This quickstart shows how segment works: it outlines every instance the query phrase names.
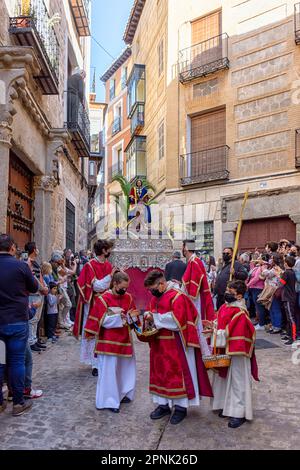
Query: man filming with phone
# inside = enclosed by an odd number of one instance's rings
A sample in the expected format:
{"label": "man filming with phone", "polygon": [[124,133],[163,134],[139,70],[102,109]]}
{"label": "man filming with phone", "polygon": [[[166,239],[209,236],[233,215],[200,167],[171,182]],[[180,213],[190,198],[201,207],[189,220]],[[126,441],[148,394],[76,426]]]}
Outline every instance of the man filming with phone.
{"label": "man filming with phone", "polygon": [[27,263],[34,276],[37,280],[39,284],[38,291],[33,295],[31,295],[29,300],[30,304],[34,304],[37,309],[35,316],[30,320],[29,324],[30,328],[29,335],[29,342],[31,350],[37,352],[41,352],[41,350],[46,349],[46,346],[41,343],[39,339],[38,330],[38,325],[41,318],[43,309],[44,301],[44,296],[48,295],[48,289],[45,283],[41,273],[41,268],[37,260],[39,255],[39,251],[35,242],[30,242],[25,245],[25,253],[22,254],[23,260],[26,256],[26,253],[28,253],[28,259]]}

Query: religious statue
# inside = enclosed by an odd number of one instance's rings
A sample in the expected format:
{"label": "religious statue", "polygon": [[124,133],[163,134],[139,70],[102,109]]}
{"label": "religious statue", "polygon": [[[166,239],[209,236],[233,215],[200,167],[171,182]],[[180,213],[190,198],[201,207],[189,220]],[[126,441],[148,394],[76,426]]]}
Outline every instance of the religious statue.
{"label": "religious statue", "polygon": [[[140,218],[145,224],[151,224],[151,211],[149,203],[150,199],[147,188],[143,185],[143,181],[139,178],[136,182],[135,186],[132,187],[129,196],[129,205],[128,220],[130,221],[136,218]],[[138,232],[138,225],[137,230]]]}

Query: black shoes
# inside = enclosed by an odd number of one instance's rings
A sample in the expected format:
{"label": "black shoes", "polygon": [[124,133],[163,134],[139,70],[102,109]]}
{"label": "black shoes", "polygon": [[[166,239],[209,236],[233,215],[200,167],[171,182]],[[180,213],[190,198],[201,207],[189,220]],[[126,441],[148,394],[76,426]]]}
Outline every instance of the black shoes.
{"label": "black shoes", "polygon": [[30,347],[33,352],[38,352],[39,352],[39,353],[43,350],[36,345],[38,344],[33,344],[35,345],[31,345]]}
{"label": "black shoes", "polygon": [[284,344],[287,345],[292,345],[293,344],[293,340],[290,338],[286,341],[284,341]]}
{"label": "black shoes", "polygon": [[47,349],[46,345],[43,344],[38,341],[35,345],[39,348],[43,350]]}
{"label": "black shoes", "polygon": [[223,415],[223,410],[220,410],[218,414],[218,417],[223,418],[228,418],[228,417]]}
{"label": "black shoes", "polygon": [[150,414],[150,418],[153,420],[157,420],[163,418],[163,417],[171,414],[171,411],[168,405],[160,405]]}
{"label": "black shoes", "polygon": [[175,405],[175,410],[171,418],[170,423],[174,425],[176,425],[180,423],[187,415],[187,409],[179,406]]}
{"label": "black shoes", "polygon": [[[187,409],[176,405],[175,408],[174,412],[170,420],[170,423],[174,425],[179,424],[187,415]],[[168,405],[160,405],[151,413],[150,418],[153,420],[157,420],[171,414],[171,410]]]}
{"label": "black shoes", "polygon": [[132,401],[127,397],[125,396],[121,401],[121,404],[128,404]]}
{"label": "black shoes", "polygon": [[229,420],[228,427],[234,429],[239,427],[246,422],[246,419],[244,418],[232,418],[232,416]]}
{"label": "black shoes", "polygon": [[120,412],[121,411],[117,408],[108,408],[109,412],[110,410],[111,412],[116,414]]}
{"label": "black shoes", "polygon": [[97,377],[98,377],[98,369],[97,368],[93,368],[92,371],[92,376]]}

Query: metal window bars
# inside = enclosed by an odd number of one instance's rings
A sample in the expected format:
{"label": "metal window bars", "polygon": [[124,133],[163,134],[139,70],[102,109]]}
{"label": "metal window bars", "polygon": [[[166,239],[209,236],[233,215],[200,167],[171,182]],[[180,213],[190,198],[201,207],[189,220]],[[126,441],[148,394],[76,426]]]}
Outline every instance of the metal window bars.
{"label": "metal window bars", "polygon": [[184,83],[209,74],[222,69],[229,68],[228,49],[228,36],[226,32],[217,36],[208,39],[190,47],[184,49],[179,52],[178,62],[179,74],[179,79],[181,83]]}
{"label": "metal window bars", "polygon": [[51,23],[51,19],[43,0],[17,0],[15,7],[15,17],[11,19],[10,24],[11,32],[15,33],[19,29],[33,29],[37,35],[40,41],[40,45],[42,49],[49,66],[50,66],[57,82],[58,82],[59,72],[59,43],[53,26]]}
{"label": "metal window bars", "polygon": [[179,158],[179,169],[181,186],[220,180],[225,180],[229,178],[228,163],[229,146],[225,145],[218,147],[182,155]]}
{"label": "metal window bars", "polygon": [[66,125],[68,129],[72,135],[72,139],[78,152],[80,156],[85,157],[90,157],[90,123],[87,105],[85,103],[75,91],[69,90],[64,93],[67,99],[67,121]]}

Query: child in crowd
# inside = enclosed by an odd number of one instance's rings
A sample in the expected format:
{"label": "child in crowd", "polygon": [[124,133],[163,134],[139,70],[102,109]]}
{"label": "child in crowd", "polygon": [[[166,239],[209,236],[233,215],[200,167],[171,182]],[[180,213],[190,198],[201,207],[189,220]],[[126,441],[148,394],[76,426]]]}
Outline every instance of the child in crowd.
{"label": "child in crowd", "polygon": [[51,282],[55,282],[52,272],[53,272],[52,266],[51,264],[47,262],[43,262],[42,265],[41,272],[44,280],[48,288],[50,283]]}
{"label": "child in crowd", "polygon": [[283,286],[281,298],[282,298],[285,313],[286,317],[286,332],[287,330],[286,340],[284,344],[290,345],[297,341],[297,344],[300,340],[299,325],[297,329],[296,312],[296,301],[297,297],[296,290],[296,277],[295,273],[294,268],[296,261],[295,257],[291,256],[286,256],[284,263],[285,270],[281,276],[280,281]]}
{"label": "child in crowd", "polygon": [[47,334],[48,340],[52,340],[52,343],[56,343],[58,339],[55,333],[56,328],[58,320],[58,304],[59,300],[57,283],[50,282],[49,287],[50,291],[47,297]]}

